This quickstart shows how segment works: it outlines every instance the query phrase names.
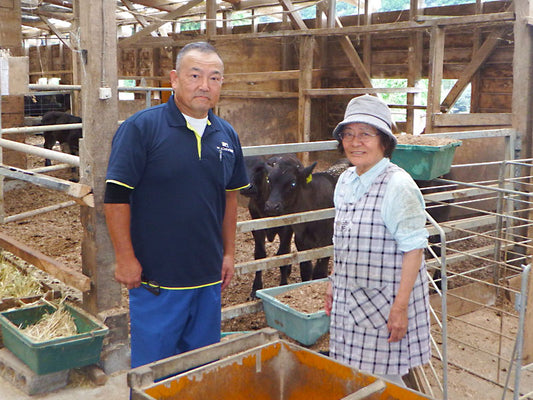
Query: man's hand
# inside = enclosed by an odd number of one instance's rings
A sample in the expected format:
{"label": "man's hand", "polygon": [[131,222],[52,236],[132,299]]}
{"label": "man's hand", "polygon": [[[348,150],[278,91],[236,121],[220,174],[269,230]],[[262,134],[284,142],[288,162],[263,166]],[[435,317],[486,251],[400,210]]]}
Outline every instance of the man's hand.
{"label": "man's hand", "polygon": [[223,290],[228,287],[234,274],[235,269],[234,268],[234,258],[230,256],[224,256],[222,266],[222,274],[221,278],[222,280],[222,284],[221,289]]}
{"label": "man's hand", "polygon": [[141,286],[141,278],[142,268],[137,258],[133,257],[128,257],[128,259],[120,259],[118,256],[116,260],[115,276],[115,280],[120,283],[125,285],[128,289],[132,289]]}

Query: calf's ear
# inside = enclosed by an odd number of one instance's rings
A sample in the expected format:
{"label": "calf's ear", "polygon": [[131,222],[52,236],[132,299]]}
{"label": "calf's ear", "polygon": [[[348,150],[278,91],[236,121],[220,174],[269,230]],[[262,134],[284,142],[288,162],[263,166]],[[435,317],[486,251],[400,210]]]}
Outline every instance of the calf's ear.
{"label": "calf's ear", "polygon": [[300,177],[303,181],[304,179],[306,183],[310,183],[312,179],[312,173],[317,164],[317,162],[314,162],[313,164],[309,166],[302,169],[300,175]]}

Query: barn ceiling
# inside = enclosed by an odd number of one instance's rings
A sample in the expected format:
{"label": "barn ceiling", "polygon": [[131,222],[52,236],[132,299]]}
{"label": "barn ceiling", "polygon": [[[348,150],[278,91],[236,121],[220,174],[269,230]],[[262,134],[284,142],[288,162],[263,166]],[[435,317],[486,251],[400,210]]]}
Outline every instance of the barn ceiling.
{"label": "barn ceiling", "polygon": [[[116,0],[116,18],[118,26],[135,24],[144,27],[154,22],[169,21],[174,21],[180,18],[195,18],[205,14],[205,1],[191,0]],[[71,23],[74,19],[73,6],[73,0],[21,0],[21,5],[23,33],[24,38],[39,37],[54,34],[67,33],[72,27]],[[227,11],[233,11],[260,8],[266,10],[281,6],[278,0],[216,0],[218,12]],[[292,3],[316,3],[317,0],[296,0]],[[176,17],[176,11],[181,7],[186,10]],[[165,19],[169,13],[173,13],[171,18]],[[197,3],[191,7],[191,3]]]}

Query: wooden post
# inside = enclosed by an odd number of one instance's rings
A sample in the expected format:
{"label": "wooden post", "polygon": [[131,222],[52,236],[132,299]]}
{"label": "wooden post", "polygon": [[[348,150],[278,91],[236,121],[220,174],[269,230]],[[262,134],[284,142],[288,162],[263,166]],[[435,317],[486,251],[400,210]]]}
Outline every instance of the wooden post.
{"label": "wooden post", "polygon": [[[292,42],[290,38],[282,37],[280,38],[281,50],[281,70],[283,71],[291,69],[292,60],[292,56],[294,52]],[[289,80],[282,80],[280,86],[280,90],[285,92],[294,91],[296,86],[294,82]],[[280,30],[291,30],[291,25],[287,15],[284,13],[282,16],[282,20]]]}
{"label": "wooden post", "polygon": [[206,32],[208,40],[216,35],[216,17],[217,5],[215,0],[206,0],[206,20],[207,18],[206,26]]}
{"label": "wooden post", "polygon": [[445,36],[443,27],[436,26],[431,29],[430,54],[430,69],[428,89],[425,133],[432,133],[433,114],[440,113],[440,100],[443,71],[444,47],[444,40]]}
{"label": "wooden post", "polygon": [[[410,42],[408,56],[408,67],[409,65],[407,84],[408,87],[417,87],[421,78],[422,70],[423,42],[423,33],[419,32],[413,32],[409,34]],[[412,108],[408,107],[406,113],[406,133],[411,134],[417,133],[417,120],[418,112]],[[421,0],[411,0],[410,11],[410,20],[415,21],[420,13]],[[415,93],[407,93],[407,105],[410,106],[417,104],[421,96]]]}
{"label": "wooden post", "polygon": [[[517,18],[514,25],[514,44],[515,48],[513,64],[513,77],[514,78],[512,104],[513,126],[518,132],[520,136],[521,147],[520,158],[531,158],[533,154],[533,115],[531,111],[533,107],[533,78],[531,74],[533,67],[533,27],[529,22],[533,14],[533,0],[515,0],[514,5]],[[525,364],[533,362],[533,280],[530,273],[529,279],[527,305],[524,333],[524,342],[523,355]],[[529,226],[527,236],[532,238],[533,228]],[[528,249],[529,263],[531,263],[531,250]],[[533,219],[533,212],[529,211],[529,219]]]}
{"label": "wooden post", "polygon": [[[482,85],[479,71],[477,71],[472,78],[471,83],[471,94],[470,109],[470,113],[478,113],[480,106],[480,101]],[[482,44],[482,32],[480,28],[475,28],[473,36],[473,55],[478,51]],[[476,0],[476,14],[483,14],[483,5],[480,0]]]}
{"label": "wooden post", "polygon": [[[300,67],[299,88],[298,111],[298,142],[310,142],[311,113],[311,97],[305,94],[304,95],[304,90],[312,88],[312,74],[314,47],[315,40],[312,35],[301,37],[300,48],[300,54],[299,63]],[[308,165],[309,153],[302,153],[302,164]]]}
{"label": "wooden post", "polygon": [[[110,330],[101,354],[101,364],[106,374],[129,368],[128,317],[128,312],[122,308],[122,294],[121,285],[114,280],[114,252],[109,238],[103,210],[103,200],[105,188],[105,177],[112,138],[118,125],[117,58],[117,44],[115,14],[116,2],[112,0],[98,0],[90,1],[78,0],[81,37],[82,67],[85,72],[82,77],[82,87],[83,139],[80,143],[80,182],[92,187],[95,204],[93,208],[81,206],[81,220],[83,228],[82,251],[82,272],[91,278],[92,286],[90,291],[83,293],[83,306],[90,312],[99,316]],[[109,88],[112,96],[106,99],[100,92],[100,88]]]}
{"label": "wooden post", "polygon": [[[370,76],[372,74],[372,67],[371,63],[372,59],[372,34],[364,34],[363,37],[363,63]],[[370,8],[370,0],[365,0],[364,5],[364,12],[363,25],[371,25],[372,21],[372,11]],[[358,10],[359,15],[361,10]]]}
{"label": "wooden post", "polygon": [[[5,216],[5,211],[4,188],[4,177],[0,175],[0,224],[4,224]],[[2,89],[1,78],[0,80],[0,140],[2,137],[2,93]],[[3,149],[0,148],[0,164],[3,164]]]}
{"label": "wooden post", "polygon": [[223,13],[223,34],[227,35],[232,33],[232,26],[231,22],[232,12],[231,10],[224,10]]}
{"label": "wooden post", "polygon": [[328,0],[327,24],[328,29],[329,28],[333,28],[335,27],[337,15],[336,14],[336,0]]}
{"label": "wooden post", "polygon": [[[9,2],[4,2],[0,8],[0,44],[0,48],[9,50],[11,56],[23,56],[22,39],[21,10],[21,5],[19,0]],[[0,96],[0,129],[10,127],[21,126],[23,122],[24,105],[23,96],[16,96],[12,95]],[[26,166],[26,155],[0,149],[0,163],[7,163],[25,168]],[[0,223],[4,223],[4,179],[2,175],[0,178]],[[24,135],[15,134],[11,135],[5,135],[2,137],[16,140],[23,141]],[[2,90],[0,87],[0,94]]]}
{"label": "wooden post", "polygon": [[[117,57],[115,11],[115,2],[111,0],[96,0],[91,2],[79,1],[80,12],[81,46],[85,73],[82,80],[83,138],[80,148],[80,181],[93,188],[95,208],[82,207],[82,223],[84,230],[82,246],[82,256],[83,272],[92,278],[93,288],[84,294],[84,307],[94,314],[121,305],[121,286],[113,279],[114,259],[112,246],[109,239],[103,211],[103,198],[105,187],[105,177],[111,140],[117,127],[118,115],[117,82]],[[99,89],[103,87],[109,87],[112,95],[108,100],[100,99]]]}
{"label": "wooden post", "polygon": [[[81,81],[80,77],[83,76],[83,70],[80,61],[81,61],[79,45],[77,41],[79,38],[79,11],[78,2],[77,0],[72,3],[73,7],[73,14],[74,18],[71,22],[71,30],[70,34],[71,48],[76,49],[76,51],[71,51],[72,73],[72,80],[71,84],[76,85],[81,85]],[[73,115],[82,116],[81,111],[81,93],[77,90],[73,90],[71,93],[71,112]]]}

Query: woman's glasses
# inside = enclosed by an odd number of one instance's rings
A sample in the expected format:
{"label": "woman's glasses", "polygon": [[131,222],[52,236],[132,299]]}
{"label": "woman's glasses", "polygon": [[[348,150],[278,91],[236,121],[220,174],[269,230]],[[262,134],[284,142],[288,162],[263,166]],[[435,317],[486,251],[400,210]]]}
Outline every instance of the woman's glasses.
{"label": "woman's glasses", "polygon": [[354,137],[355,138],[362,142],[367,142],[373,138],[377,136],[377,134],[365,132],[358,134],[348,131],[340,133],[340,137],[342,140],[353,141]]}

